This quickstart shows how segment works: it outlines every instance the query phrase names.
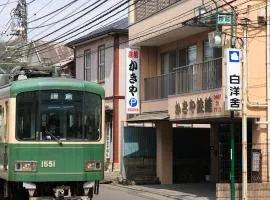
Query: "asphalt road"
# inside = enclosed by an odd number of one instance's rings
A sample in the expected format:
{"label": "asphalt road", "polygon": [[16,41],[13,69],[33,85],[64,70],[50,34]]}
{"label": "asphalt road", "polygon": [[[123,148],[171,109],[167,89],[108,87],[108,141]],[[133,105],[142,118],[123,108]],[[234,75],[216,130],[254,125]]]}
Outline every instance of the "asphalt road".
{"label": "asphalt road", "polygon": [[101,184],[100,187],[100,194],[94,196],[93,200],[173,200],[170,198],[166,198],[166,197],[155,194],[154,194],[147,192],[138,191],[124,188],[121,188],[116,186],[104,184]]}

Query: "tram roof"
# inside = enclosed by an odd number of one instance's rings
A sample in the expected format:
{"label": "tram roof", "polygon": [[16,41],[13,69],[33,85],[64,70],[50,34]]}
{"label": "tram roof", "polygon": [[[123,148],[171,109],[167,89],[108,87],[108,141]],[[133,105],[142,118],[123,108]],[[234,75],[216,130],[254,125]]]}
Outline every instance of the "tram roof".
{"label": "tram roof", "polygon": [[15,96],[20,93],[25,92],[31,91],[46,90],[52,90],[56,89],[63,90],[69,90],[84,91],[99,94],[103,99],[105,95],[104,89],[98,84],[85,81],[76,79],[64,78],[31,78],[29,79],[21,80],[12,82],[10,86],[10,88],[11,96]]}

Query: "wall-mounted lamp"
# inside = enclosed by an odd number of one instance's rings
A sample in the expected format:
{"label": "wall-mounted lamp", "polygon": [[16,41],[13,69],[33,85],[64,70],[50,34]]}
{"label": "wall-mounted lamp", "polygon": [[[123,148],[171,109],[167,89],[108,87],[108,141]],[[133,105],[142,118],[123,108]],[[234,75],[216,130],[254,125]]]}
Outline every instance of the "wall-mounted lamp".
{"label": "wall-mounted lamp", "polygon": [[213,48],[219,48],[223,46],[223,37],[222,32],[218,31],[214,31],[209,33],[208,34],[209,46]]}

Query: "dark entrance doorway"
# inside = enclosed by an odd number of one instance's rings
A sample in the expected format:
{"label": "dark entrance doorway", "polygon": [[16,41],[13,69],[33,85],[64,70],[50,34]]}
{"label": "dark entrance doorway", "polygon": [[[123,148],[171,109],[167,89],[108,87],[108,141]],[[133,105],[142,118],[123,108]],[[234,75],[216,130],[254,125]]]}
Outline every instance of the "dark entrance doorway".
{"label": "dark entrance doorway", "polygon": [[178,183],[188,183],[201,182],[205,181],[205,176],[210,174],[210,128],[174,128],[173,131],[173,183],[177,184]]}

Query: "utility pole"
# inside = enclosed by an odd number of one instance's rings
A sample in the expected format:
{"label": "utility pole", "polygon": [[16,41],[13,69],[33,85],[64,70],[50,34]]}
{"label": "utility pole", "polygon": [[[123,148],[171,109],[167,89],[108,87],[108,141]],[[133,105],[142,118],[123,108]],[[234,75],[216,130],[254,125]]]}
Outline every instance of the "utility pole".
{"label": "utility pole", "polygon": [[23,49],[23,53],[22,62],[26,64],[27,62],[27,55],[26,57],[27,51],[26,52],[27,48],[27,5],[26,0],[19,0],[18,5],[19,7],[20,5],[20,16],[21,24],[20,24],[22,29],[21,30],[22,43]]}
{"label": "utility pole", "polygon": [[242,92],[242,142],[242,200],[247,200],[248,198],[248,194],[247,171],[247,88],[247,60],[248,40],[248,31],[249,11],[250,7],[248,4],[247,8],[247,12],[244,27],[244,42],[243,55],[242,76],[242,82],[243,80],[242,87],[243,87]]}
{"label": "utility pole", "polygon": [[26,45],[27,43],[27,5],[26,0],[19,0],[19,4],[21,7],[21,24],[22,30],[21,35]]}
{"label": "utility pole", "polygon": [[[26,0],[18,0],[18,3],[16,7],[12,12],[12,21],[13,25],[12,30],[13,33],[12,34],[18,37],[20,42],[19,46],[24,48],[22,48],[23,55],[25,55],[25,51],[27,47],[27,5]],[[26,55],[21,58],[21,62],[26,63],[27,59]]]}

